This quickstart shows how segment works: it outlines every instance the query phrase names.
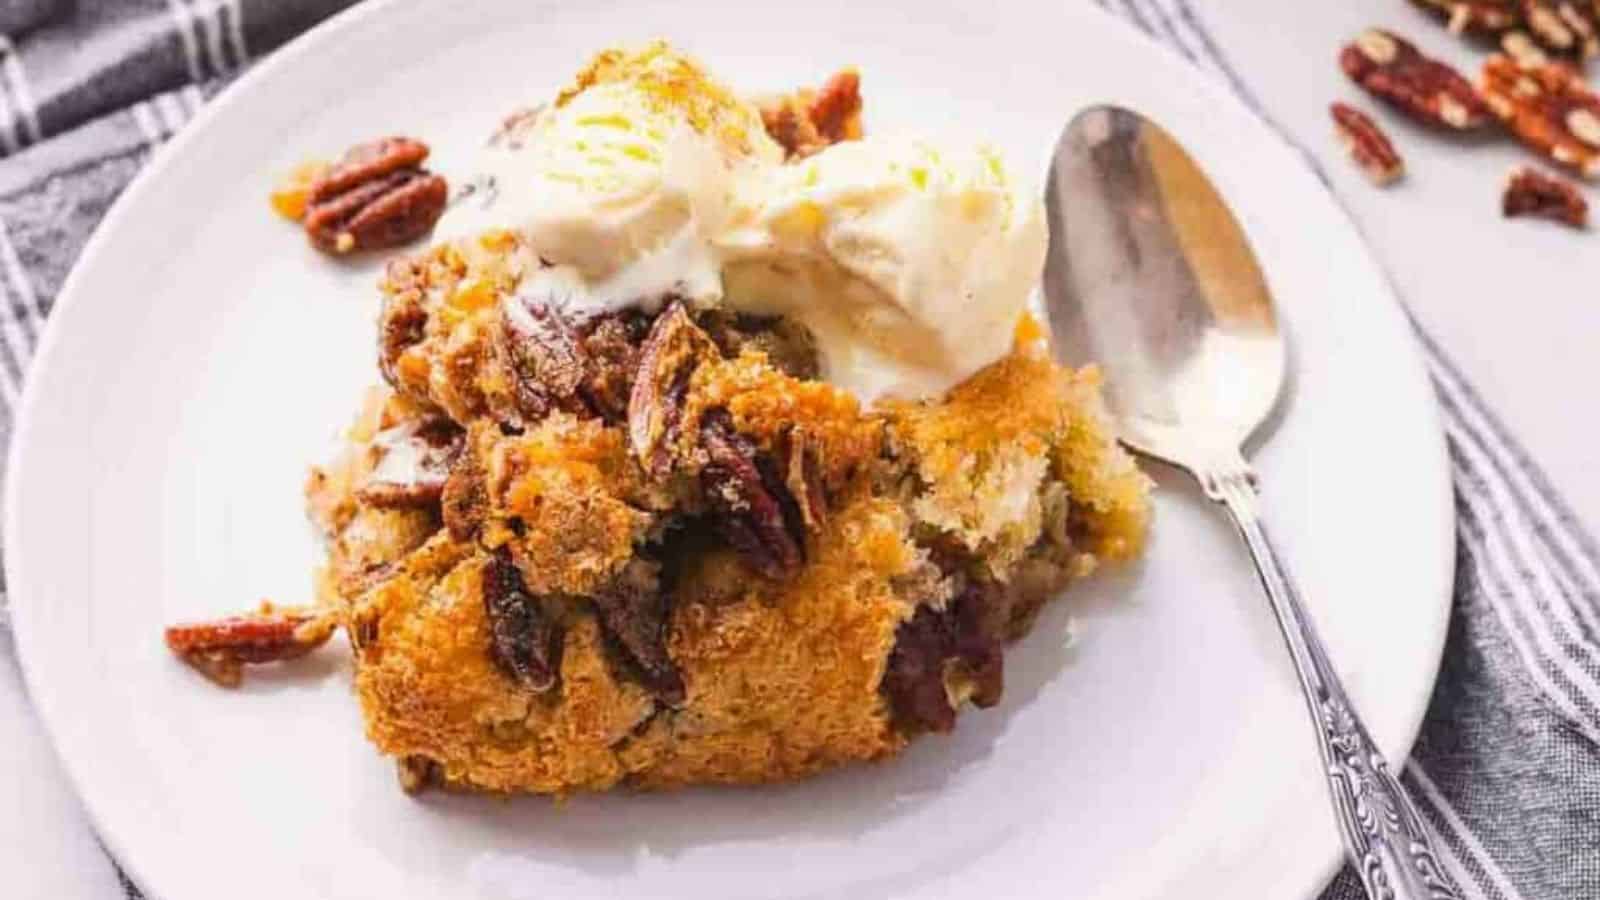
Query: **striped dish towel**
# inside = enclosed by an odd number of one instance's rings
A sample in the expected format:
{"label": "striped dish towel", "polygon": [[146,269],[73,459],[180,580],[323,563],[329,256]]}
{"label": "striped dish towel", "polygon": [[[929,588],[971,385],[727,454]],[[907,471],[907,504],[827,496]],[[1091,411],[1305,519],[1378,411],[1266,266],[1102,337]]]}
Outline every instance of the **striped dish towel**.
{"label": "striped dish towel", "polygon": [[[1579,900],[1600,895],[1600,553],[1545,480],[1432,339],[1418,331],[1445,417],[1460,523],[1454,609],[1441,674],[1417,745],[1402,774],[1444,850],[1444,863],[1468,900]],[[347,0],[0,0],[0,430],[9,438],[12,408],[43,319],[76,255],[103,213],[156,147],[256,56],[347,4]],[[1211,37],[1196,6],[1215,16],[1228,15],[1223,0],[1093,0],[1222,80],[1269,122],[1248,85]],[[1360,900],[1361,887],[1348,868],[1326,889],[1323,900]],[[0,641],[1,690],[19,690],[8,642]],[[127,897],[140,897],[137,887],[122,878]]]}

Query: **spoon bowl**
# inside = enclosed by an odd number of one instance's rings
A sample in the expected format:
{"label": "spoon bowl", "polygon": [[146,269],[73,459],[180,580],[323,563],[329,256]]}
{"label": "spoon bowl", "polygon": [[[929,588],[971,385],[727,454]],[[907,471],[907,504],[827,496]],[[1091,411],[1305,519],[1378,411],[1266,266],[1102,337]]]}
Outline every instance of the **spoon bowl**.
{"label": "spoon bowl", "polygon": [[1115,107],[1094,107],[1078,115],[1054,148],[1045,201],[1051,239],[1042,288],[1056,353],[1063,362],[1101,361],[1108,373],[1107,400],[1125,444],[1195,472],[1204,460],[1237,448],[1270,416],[1284,383],[1286,352],[1268,286],[1240,225],[1206,176],[1170,134],[1140,115]]}

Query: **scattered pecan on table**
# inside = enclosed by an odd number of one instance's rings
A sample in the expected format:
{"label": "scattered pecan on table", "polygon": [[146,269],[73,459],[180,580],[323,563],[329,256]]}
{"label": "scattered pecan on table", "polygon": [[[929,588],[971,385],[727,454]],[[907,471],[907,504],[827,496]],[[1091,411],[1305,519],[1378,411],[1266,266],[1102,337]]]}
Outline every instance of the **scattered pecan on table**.
{"label": "scattered pecan on table", "polygon": [[442,213],[449,195],[445,179],[421,167],[430,150],[424,143],[405,137],[389,137],[353,146],[332,164],[303,163],[271,197],[274,208],[287,217],[301,221],[311,243],[319,250],[336,255],[389,248],[407,243],[428,233]]}
{"label": "scattered pecan on table", "polygon": [[1482,33],[1497,33],[1519,25],[1522,21],[1522,13],[1519,7],[1520,0],[1412,0],[1416,5],[1438,12],[1447,17],[1450,31],[1457,34],[1465,32]]}
{"label": "scattered pecan on table", "polygon": [[1342,49],[1339,60],[1342,70],[1359,86],[1423,123],[1455,130],[1477,129],[1490,119],[1490,111],[1471,83],[1446,64],[1425,56],[1416,46],[1392,33],[1378,29],[1368,29]]}
{"label": "scattered pecan on table", "polygon": [[282,608],[263,602],[257,612],[208,621],[178,624],[165,629],[165,643],[174,654],[218,685],[235,688],[241,683],[244,665],[289,660],[306,655],[328,641],[340,623],[337,614],[327,609]]}
{"label": "scattered pecan on table", "polygon": [[1501,36],[1500,45],[1502,51],[1519,63],[1525,65],[1541,65],[1549,61],[1549,57],[1536,41],[1524,31],[1509,31]]}
{"label": "scattered pecan on table", "polygon": [[1404,162],[1388,137],[1372,119],[1360,110],[1341,102],[1334,102],[1329,108],[1336,130],[1354,160],[1375,184],[1382,186],[1392,183],[1404,175]]}
{"label": "scattered pecan on table", "polygon": [[1590,179],[1600,174],[1600,98],[1587,86],[1579,73],[1570,66],[1558,62],[1522,63],[1507,55],[1494,54],[1485,61],[1481,88],[1489,107],[1523,143],[1553,161]]}
{"label": "scattered pecan on table", "polygon": [[1586,60],[1600,54],[1600,17],[1588,0],[1519,0],[1523,23],[1539,43],[1553,52]]}
{"label": "scattered pecan on table", "polygon": [[1505,217],[1535,216],[1550,219],[1578,229],[1586,228],[1588,220],[1588,203],[1576,186],[1564,180],[1546,175],[1531,167],[1521,166],[1512,170],[1507,180],[1502,197],[1502,210]]}

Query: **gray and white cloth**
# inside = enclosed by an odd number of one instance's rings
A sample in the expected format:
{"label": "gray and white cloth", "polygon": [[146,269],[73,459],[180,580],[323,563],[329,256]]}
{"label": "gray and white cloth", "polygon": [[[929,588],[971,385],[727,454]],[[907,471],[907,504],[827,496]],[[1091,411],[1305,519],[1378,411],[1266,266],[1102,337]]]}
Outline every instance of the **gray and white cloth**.
{"label": "gray and white cloth", "polygon": [[[1459,522],[1454,608],[1441,673],[1418,741],[1402,775],[1444,850],[1444,863],[1468,900],[1577,900],[1600,897],[1600,552],[1536,467],[1438,346],[1420,328],[1417,334],[1435,383],[1448,438]],[[163,141],[179,130],[203,103],[256,58],[350,3],[346,0],[0,0],[0,434],[9,439],[14,406],[44,319],[77,254],[108,207]],[[1222,80],[1269,121],[1248,85],[1211,37],[1194,0],[1093,0]],[[1324,900],[1359,900],[1363,890],[1347,867],[1324,892]],[[0,635],[0,691],[19,690],[10,643]],[[118,870],[118,879],[130,899],[141,894]],[[0,743],[9,741],[8,728],[22,726],[0,719]],[[89,853],[84,866],[116,865]]]}

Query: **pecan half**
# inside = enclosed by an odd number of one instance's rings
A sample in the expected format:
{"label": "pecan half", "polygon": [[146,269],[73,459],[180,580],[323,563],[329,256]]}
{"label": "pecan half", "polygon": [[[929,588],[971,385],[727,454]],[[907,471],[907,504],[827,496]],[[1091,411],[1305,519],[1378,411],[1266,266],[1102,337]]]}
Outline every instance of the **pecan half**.
{"label": "pecan half", "polygon": [[805,521],[799,506],[771,461],[750,439],[736,431],[726,411],[712,410],[701,418],[699,438],[706,460],[700,471],[700,484],[714,526],[754,569],[768,577],[779,578],[793,573],[805,562]]}
{"label": "pecan half", "polygon": [[913,617],[899,626],[880,690],[888,699],[897,727],[909,734],[952,731],[959,706],[969,700],[979,707],[992,707],[1003,695],[1003,640],[999,620],[1003,618],[1003,587],[988,583],[972,583],[941,608],[926,604],[919,606]]}
{"label": "pecan half", "polygon": [[1536,39],[1546,48],[1560,54],[1588,59],[1600,52],[1600,42],[1594,10],[1586,8],[1573,0],[1520,0],[1523,22]]}
{"label": "pecan half", "polygon": [[714,358],[718,351],[710,337],[694,323],[681,303],[672,302],[657,317],[639,354],[639,366],[630,393],[627,416],[630,443],[636,458],[647,471],[660,475],[671,469],[690,379],[696,367],[706,358]]}
{"label": "pecan half", "polygon": [[489,628],[491,657],[503,673],[529,690],[542,693],[555,687],[559,672],[562,637],[558,628],[535,597],[527,592],[522,578],[507,548],[501,547],[490,556],[483,572],[482,591]]}
{"label": "pecan half", "polygon": [[448,187],[444,179],[420,167],[428,152],[426,145],[408,138],[392,137],[354,146],[310,185],[303,223],[309,239],[316,248],[334,254],[389,248],[408,242],[428,233],[442,213],[448,199]]}
{"label": "pecan half", "polygon": [[1521,11],[1518,6],[1520,0],[1412,0],[1415,4],[1447,16],[1449,31],[1458,34],[1465,32],[1484,33],[1496,33],[1516,26],[1522,22]]}
{"label": "pecan half", "polygon": [[1502,197],[1502,210],[1505,217],[1534,216],[1554,220],[1578,229],[1586,228],[1588,220],[1588,203],[1576,186],[1566,181],[1548,176],[1530,167],[1523,166],[1513,169],[1507,180]]}
{"label": "pecan half", "polygon": [[1364,89],[1423,123],[1458,130],[1470,130],[1482,126],[1489,118],[1489,110],[1473,86],[1450,66],[1426,56],[1414,45],[1392,33],[1378,29],[1369,29],[1341,51],[1340,65],[1349,78]]}
{"label": "pecan half", "polygon": [[830,143],[836,143],[852,137],[852,130],[859,131],[859,124],[853,130],[851,124],[858,121],[862,107],[859,73],[852,69],[846,69],[834,74],[820,88],[807,109],[808,117],[822,139]]}
{"label": "pecan half", "polygon": [[627,565],[615,581],[591,597],[605,633],[628,660],[641,683],[660,701],[670,706],[681,706],[685,698],[685,690],[681,675],[667,652],[668,599],[659,588],[659,566],[637,558]]}
{"label": "pecan half", "polygon": [[859,74],[852,68],[835,73],[817,90],[801,90],[791,95],[774,98],[763,103],[760,109],[765,130],[785,151],[787,158],[794,159],[809,156],[834,143],[859,137],[861,132],[860,116],[862,107]]}
{"label": "pecan half", "polygon": [[1377,186],[1387,185],[1399,179],[1404,173],[1404,163],[1388,137],[1374,121],[1364,113],[1344,103],[1336,102],[1329,107],[1337,132],[1354,160]]}
{"label": "pecan half", "polygon": [[1600,175],[1600,98],[1585,84],[1581,75],[1569,66],[1557,62],[1521,63],[1509,56],[1496,54],[1486,60],[1483,70],[1482,91],[1491,109],[1523,143],[1548,158],[1589,178]]}
{"label": "pecan half", "polygon": [[460,455],[447,476],[441,495],[441,515],[444,526],[453,539],[464,542],[473,539],[478,533],[490,506],[483,472],[476,455],[469,450]]}
{"label": "pecan half", "polygon": [[439,503],[452,465],[461,452],[464,442],[464,431],[445,417],[433,417],[403,424],[381,432],[374,438],[373,448],[382,454],[373,470],[357,492],[358,499],[373,506],[384,508],[427,508]]}
{"label": "pecan half", "polygon": [[503,348],[514,379],[517,404],[526,422],[535,422],[557,409],[577,414],[588,412],[579,391],[585,376],[584,361],[577,331],[562,313],[541,301],[522,295],[506,297],[501,306]]}
{"label": "pecan half", "polygon": [[626,419],[631,392],[638,368],[643,344],[651,323],[651,318],[636,309],[591,318],[579,325],[580,343],[587,365],[581,392],[594,413],[608,422],[619,422]]}
{"label": "pecan half", "polygon": [[1521,65],[1541,65],[1548,62],[1548,57],[1543,49],[1525,31],[1507,31],[1500,40],[1501,49]]}
{"label": "pecan half", "polygon": [[244,665],[289,660],[304,656],[328,641],[339,622],[337,614],[325,609],[278,608],[264,602],[258,612],[209,621],[178,624],[165,629],[165,643],[174,654],[218,685],[235,688],[241,683]]}
{"label": "pecan half", "polygon": [[501,304],[501,350],[513,377],[517,409],[523,421],[506,423],[518,427],[535,422],[557,409],[581,416],[596,416],[612,423],[625,418],[649,318],[635,310],[576,318],[541,300],[520,295],[506,298]]}

